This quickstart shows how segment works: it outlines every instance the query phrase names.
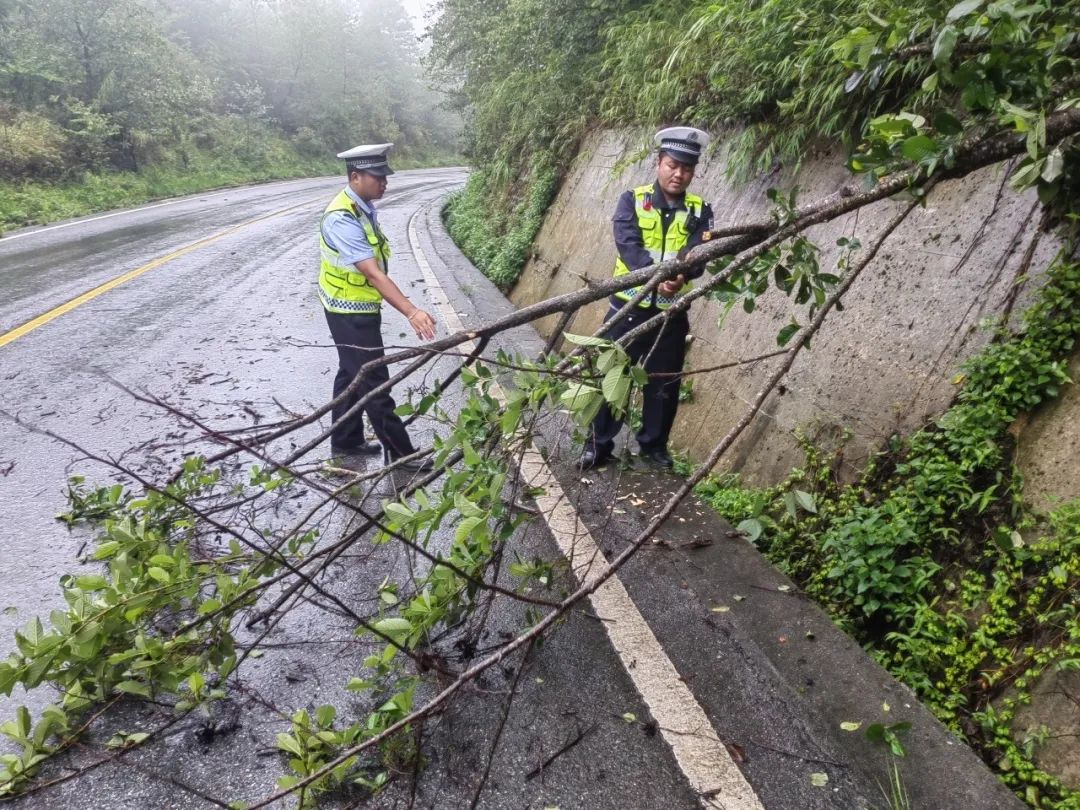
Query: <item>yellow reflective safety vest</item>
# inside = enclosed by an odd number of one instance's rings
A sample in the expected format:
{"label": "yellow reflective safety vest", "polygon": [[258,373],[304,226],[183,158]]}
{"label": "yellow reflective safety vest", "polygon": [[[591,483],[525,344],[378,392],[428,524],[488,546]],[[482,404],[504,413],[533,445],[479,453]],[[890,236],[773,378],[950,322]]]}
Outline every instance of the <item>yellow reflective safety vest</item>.
{"label": "yellow reflective safety vest", "polygon": [[[653,205],[654,183],[637,187],[633,190],[637,223],[643,238],[643,244],[655,263],[675,258],[679,250],[687,245],[692,232],[687,227],[687,219],[692,216],[700,221],[703,210],[703,199],[688,192],[684,196],[684,208],[676,211],[665,232],[660,211]],[[640,307],[653,307],[654,298],[656,308],[666,309],[679,297],[691,289],[693,284],[687,283],[674,297],[666,297],[656,291],[639,302]],[[615,293],[616,298],[628,302],[640,292],[640,286]],[[616,261],[614,278],[631,272],[620,256]]]}
{"label": "yellow reflective safety vest", "polygon": [[354,219],[362,227],[373,250],[374,256],[383,272],[387,272],[391,253],[388,241],[369,215],[342,190],[329,204],[320,219],[319,234],[321,261],[319,277],[319,292],[321,301],[327,311],[343,314],[377,314],[381,311],[382,296],[353,265],[342,261],[339,252],[327,243],[323,234],[322,225],[328,215],[339,211]]}

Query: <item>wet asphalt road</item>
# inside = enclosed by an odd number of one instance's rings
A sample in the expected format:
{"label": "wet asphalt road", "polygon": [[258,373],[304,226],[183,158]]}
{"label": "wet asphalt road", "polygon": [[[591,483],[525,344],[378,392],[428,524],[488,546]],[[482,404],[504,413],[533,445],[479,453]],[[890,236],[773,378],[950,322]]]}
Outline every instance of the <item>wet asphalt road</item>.
{"label": "wet asphalt road", "polygon": [[[336,363],[315,291],[315,222],[340,182],[337,178],[273,184],[210,194],[67,226],[17,232],[0,241],[0,335],[98,285],[234,227],[236,231],[184,253],[0,348],[0,409],[71,440],[92,453],[118,455],[143,474],[164,475],[187,451],[209,451],[197,432],[153,406],[137,402],[109,381],[149,392],[224,429],[308,411],[327,399]],[[696,800],[656,731],[622,719],[625,713],[648,717],[595,619],[575,615],[531,663],[519,682],[520,694],[480,807],[517,808],[695,808]],[[198,808],[267,796],[283,768],[282,758],[271,751],[276,733],[288,728],[280,713],[326,702],[363,708],[343,687],[370,649],[350,639],[349,624],[313,610],[294,610],[268,638],[263,657],[253,661],[231,702],[240,708],[240,729],[207,743],[186,723],[161,744],[16,804],[21,808]],[[70,533],[53,517],[65,508],[64,480],[75,472],[101,484],[117,476],[69,447],[0,418],[0,609],[0,641],[6,646],[16,628],[60,605],[58,578],[78,568],[76,555],[89,536],[80,529]],[[515,668],[494,669],[428,729],[427,762],[415,801],[415,807],[469,807]],[[408,219],[464,181],[462,170],[426,170],[396,174],[379,211],[395,249],[393,276],[412,299],[424,302],[427,293],[405,237]],[[387,573],[400,573],[405,561],[393,547],[381,547],[359,565],[346,560],[330,576],[330,586],[345,600],[371,593]],[[142,727],[155,721],[154,711],[132,705],[116,713],[93,740],[107,740],[109,729]],[[519,606],[497,603],[487,642],[521,626]],[[382,331],[387,345],[415,342],[403,318],[386,307]],[[22,703],[36,711],[53,697],[44,688],[27,695],[20,690],[10,699],[0,697],[0,719]],[[517,538],[521,549],[557,556],[544,529],[536,525]],[[400,785],[365,804],[371,807],[412,807],[414,798]],[[541,778],[524,777],[578,733],[585,736]],[[52,775],[95,761],[98,752],[79,748]],[[328,799],[325,806],[354,806],[360,794]],[[418,429],[419,443],[430,442],[430,427]],[[451,367],[448,359],[435,369],[439,376]],[[315,435],[311,425],[296,441]]]}
{"label": "wet asphalt road", "polygon": [[[0,347],[0,409],[100,454],[119,455],[141,473],[162,476],[187,452],[214,451],[193,428],[118,389],[111,380],[168,400],[221,429],[271,422],[313,409],[328,398],[336,362],[315,290],[315,223],[341,180],[326,177],[219,192],[0,238],[0,336],[97,285],[167,257],[169,261]],[[712,512],[690,502],[620,575],[672,661],[768,810],[863,810],[880,805],[883,756],[859,736],[838,731],[842,721],[915,723],[905,765],[917,808],[995,810],[1017,806],[985,768],[921,709],[910,692],[889,677]],[[372,800],[357,792],[328,796],[322,807],[470,808],[515,677],[518,690],[478,807],[530,810],[679,810],[701,806],[607,638],[603,623],[619,620],[584,609],[574,614],[529,660],[518,679],[515,661],[493,668],[425,728],[425,764],[413,796],[406,777]],[[373,703],[343,689],[372,647],[353,638],[349,621],[309,606],[288,611],[229,693],[227,728],[218,736],[200,733],[201,718],[186,720],[159,742],[12,806],[66,810],[218,807],[268,796],[285,763],[272,746],[292,710],[327,703],[361,714]],[[79,567],[76,557],[89,535],[57,524],[67,475],[78,473],[99,484],[114,474],[71,448],[0,418],[0,610],[0,656],[18,626],[60,604],[58,578]],[[461,170],[439,169],[397,173],[379,210],[395,251],[392,274],[412,300],[435,309],[406,235],[410,221],[456,312],[467,327],[506,314],[512,307],[456,250],[438,224],[438,202],[466,177]],[[607,556],[620,551],[668,495],[673,482],[652,472],[609,468],[582,480],[569,466],[575,452],[564,416],[555,415],[543,430],[553,467]],[[392,543],[340,560],[325,585],[359,612],[371,612],[370,595],[386,575],[400,577],[409,563]],[[151,728],[163,719],[158,709],[132,703],[111,714],[102,728],[45,773],[48,778],[97,762],[112,730]],[[561,555],[539,520],[510,541],[515,553],[555,560]],[[482,645],[493,645],[526,622],[521,606],[499,598]],[[36,711],[53,697],[45,688],[0,699],[0,723],[21,703]],[[388,346],[415,342],[403,317],[385,307],[382,333]],[[529,327],[501,336],[501,347],[534,356],[543,343]],[[413,432],[426,445],[435,426],[426,422]],[[427,380],[445,375],[453,363],[443,357]],[[293,441],[309,440],[321,426],[308,426]],[[281,456],[289,449],[285,440],[271,449]],[[417,699],[438,687],[431,680]]]}
{"label": "wet asphalt road", "polygon": [[[284,418],[280,404],[300,411],[318,405],[331,384],[332,349],[295,349],[289,341],[327,344],[325,324],[313,292],[312,234],[319,214],[341,181],[330,179],[288,182],[188,197],[178,202],[61,227],[18,232],[0,240],[0,335],[100,284],[242,223],[258,220],[221,239],[175,259],[0,348],[0,408],[37,427],[53,431],[96,453],[119,453],[150,442],[139,454],[141,464],[164,470],[179,457],[175,447],[158,454],[153,444],[182,439],[185,429],[159,410],[139,404],[110,384],[109,379],[164,397],[180,407],[197,409],[222,426]],[[31,615],[45,613],[58,604],[55,585],[78,547],[53,519],[65,506],[63,492],[67,475],[77,472],[99,482],[106,472],[78,461],[79,453],[0,418],[0,582],[4,583],[2,606],[18,606],[18,615],[0,614],[0,639]],[[403,174],[386,201],[388,219],[407,216],[416,205],[441,195],[461,181],[461,171],[438,170]],[[394,313],[385,319],[401,333],[407,326]]]}

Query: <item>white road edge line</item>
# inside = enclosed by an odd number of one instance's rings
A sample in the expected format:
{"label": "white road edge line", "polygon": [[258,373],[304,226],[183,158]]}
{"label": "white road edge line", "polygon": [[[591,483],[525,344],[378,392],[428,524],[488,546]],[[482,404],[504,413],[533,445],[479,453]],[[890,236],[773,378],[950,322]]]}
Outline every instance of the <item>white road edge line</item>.
{"label": "white road edge line", "polygon": [[[719,738],[706,713],[691,693],[616,574],[609,579],[589,598],[597,614],[604,617],[603,626],[626,671],[645,702],[693,790],[697,792],[704,807],[720,810],[764,810],[763,805]],[[596,579],[608,566],[596,543],[538,450],[530,449],[522,457],[519,472],[529,486],[542,488],[545,493],[535,499],[540,511],[558,545],[581,583]],[[420,246],[415,227],[416,219],[428,209],[422,206],[410,219],[407,227],[410,247],[428,287],[428,292],[451,334],[465,329]],[[502,392],[495,385],[492,394],[502,399]]]}

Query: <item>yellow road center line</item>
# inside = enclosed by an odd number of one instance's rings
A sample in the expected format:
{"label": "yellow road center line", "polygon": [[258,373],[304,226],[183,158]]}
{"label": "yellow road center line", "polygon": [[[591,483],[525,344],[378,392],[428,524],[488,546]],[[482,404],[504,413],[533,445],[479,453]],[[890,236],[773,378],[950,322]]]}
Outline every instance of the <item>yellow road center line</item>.
{"label": "yellow road center line", "polygon": [[[646,705],[691,787],[699,795],[702,806],[711,810],[764,810],[762,803],[732,758],[700,704],[684,682],[616,573],[589,598],[597,614],[604,617],[603,627],[620,660]],[[592,535],[537,448],[529,448],[519,461],[519,472],[526,483],[544,492],[534,498],[540,513],[580,583],[594,580],[608,570],[606,560]],[[451,334],[466,330],[420,247],[414,225],[423,207],[408,221],[409,244],[427,284],[427,290]],[[506,400],[497,382],[490,391],[498,400]],[[475,341],[462,347],[475,348]]]}
{"label": "yellow road center line", "polygon": [[308,205],[320,199],[319,197],[263,215],[231,227],[178,249],[168,254],[155,259],[144,265],[114,278],[23,324],[5,333],[0,336],[0,347],[4,346],[107,292],[128,282],[148,272],[196,250],[220,240],[246,227]]}

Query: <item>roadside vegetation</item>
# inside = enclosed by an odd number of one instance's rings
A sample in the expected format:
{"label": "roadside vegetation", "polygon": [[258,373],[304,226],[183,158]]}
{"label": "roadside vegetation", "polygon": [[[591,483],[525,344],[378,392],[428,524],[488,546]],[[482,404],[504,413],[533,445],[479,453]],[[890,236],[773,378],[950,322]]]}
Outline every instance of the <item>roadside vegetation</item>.
{"label": "roadside vegetation", "polygon": [[[541,221],[531,213],[565,175],[584,133],[596,127],[615,125],[648,128],[673,121],[737,133],[727,166],[734,180],[781,163],[795,166],[816,144],[841,141],[852,153],[870,126],[891,129],[892,149],[906,141],[909,156],[927,161],[948,159],[946,148],[918,152],[924,141],[907,141],[913,134],[935,135],[950,147],[1003,117],[1035,115],[1076,92],[1078,3],[955,2],[931,0],[900,4],[855,0],[796,2],[792,0],[669,3],[617,0],[490,3],[479,0],[448,0],[435,26],[429,61],[468,120],[466,151],[476,170],[467,188],[450,202],[445,215],[452,234],[469,256],[502,287],[512,284],[523,267],[530,243]],[[909,130],[893,113],[922,116]],[[1057,156],[1047,157],[1051,174],[1063,165]],[[1021,46],[1022,58],[1007,54],[1012,45]],[[986,24],[970,25],[986,14]]]}
{"label": "roadside vegetation", "polygon": [[[1041,675],[1077,669],[1080,635],[1080,504],[1066,503],[1044,515],[1026,505],[1007,430],[1015,419],[1059,395],[1080,328],[1080,275],[1075,254],[1080,155],[1074,135],[1042,154],[1047,116],[1079,104],[1080,3],[945,2],[885,3],[733,0],[684,4],[617,2],[589,4],[589,15],[602,8],[607,20],[595,34],[596,50],[573,66],[588,75],[571,78],[554,71],[513,70],[510,47],[500,48],[498,35],[473,45],[473,52],[436,47],[432,56],[461,69],[467,60],[501,67],[491,74],[463,71],[462,95],[478,121],[468,145],[490,157],[446,210],[447,225],[468,254],[499,283],[508,287],[522,268],[529,249],[494,259],[491,247],[535,235],[538,218],[483,216],[489,200],[511,200],[508,211],[537,195],[535,160],[565,171],[584,132],[602,126],[648,127],[675,122],[731,131],[727,168],[733,182],[780,165],[794,166],[823,143],[842,144],[851,170],[872,180],[890,176],[900,160],[937,172],[954,166],[958,150],[1006,123],[1027,141],[1027,154],[1014,164],[1013,188],[1036,185],[1045,208],[1041,227],[1064,235],[1067,244],[1047,275],[1048,282],[1017,335],[1005,331],[963,371],[957,403],[936,423],[913,436],[897,436],[855,483],[845,487],[834,479],[831,461],[809,445],[807,467],[776,488],[748,489],[735,477],[712,478],[697,491],[746,532],[959,734],[965,737],[1032,808],[1080,808],[1080,795],[1035,765],[1035,753],[1049,731],[1013,732],[1012,719]],[[806,301],[824,301],[831,278],[815,291],[812,275],[800,271],[812,246],[801,237],[719,287],[717,299],[753,310],[755,298],[776,284]],[[522,135],[509,151],[498,151],[498,132],[516,129],[559,134],[535,147]],[[460,0],[439,24],[450,42],[472,3]],[[531,24],[508,15],[487,22],[492,31]],[[567,3],[557,24],[575,31],[574,9]],[[797,206],[774,196],[781,221]],[[793,323],[777,336],[782,346],[802,327]],[[522,109],[517,100],[542,96],[546,103]]]}
{"label": "roadside vegetation", "polygon": [[153,4],[144,0],[77,0],[73,2],[0,0],[0,231],[211,188],[281,178],[338,173],[334,154],[361,142],[395,141],[400,167],[458,162],[460,118],[441,108],[443,97],[429,88],[420,64],[421,50],[413,25],[398,2],[246,3],[235,0],[179,0]]}
{"label": "roadside vegetation", "polygon": [[933,424],[910,436],[894,436],[853,484],[838,481],[840,457],[806,444],[806,464],[783,483],[763,490],[745,486],[736,475],[710,477],[696,492],[749,536],[764,553],[815,598],[890,671],[909,686],[956,734],[967,739],[1032,808],[1080,808],[1080,794],[1037,766],[1034,760],[1050,729],[1014,729],[1012,722],[1040,677],[1080,670],[1080,501],[1066,502],[1045,512],[1034,509],[1024,501],[1023,480],[1014,467],[1012,426],[1019,417],[1056,397],[1068,382],[1068,363],[1080,335],[1080,264],[1063,256],[1058,259],[1016,334],[1002,330],[995,341],[965,364],[956,403]]}
{"label": "roadside vegetation", "polygon": [[[92,525],[91,567],[61,580],[67,608],[25,623],[0,671],[0,693],[50,683],[60,688],[58,701],[34,718],[24,709],[0,730],[18,743],[18,752],[0,755],[0,795],[42,791],[86,773],[57,767],[57,755],[92,736],[118,700],[149,698],[156,712],[145,728],[108,739],[106,757],[158,742],[179,719],[226,699],[283,615],[301,603],[351,624],[356,632],[354,701],[293,712],[274,739],[281,755],[278,790],[247,804],[252,810],[292,797],[309,807],[330,791],[353,800],[419,776],[426,724],[486,670],[521,664],[563,620],[647,543],[695,486],[733,517],[848,627],[877,648],[878,657],[975,745],[1034,808],[1076,810],[1076,795],[1033,768],[1025,742],[1007,742],[1009,703],[987,704],[994,688],[1025,689],[1045,669],[1075,667],[1078,586],[1074,506],[1041,517],[1022,506],[1003,433],[1012,418],[1055,395],[1079,328],[1075,238],[1080,107],[1077,91],[1075,5],[964,3],[854,9],[803,41],[803,7],[778,1],[683,8],[707,68],[733,39],[753,41],[756,24],[776,28],[737,87],[703,73],[689,97],[659,99],[694,123],[739,122],[767,126],[743,162],[795,158],[806,141],[782,139],[783,101],[823,81],[815,114],[836,115],[834,137],[850,126],[852,181],[829,198],[800,202],[793,191],[773,192],[769,217],[734,224],[687,258],[601,282],[420,347],[394,352],[368,366],[395,365],[389,384],[412,391],[400,414],[438,422],[434,470],[375,505],[369,496],[391,469],[330,480],[304,460],[329,434],[302,439],[333,403],[274,424],[222,430],[151,397],[141,398],[197,426],[214,446],[163,480],[150,480],[126,466],[125,454],[84,455],[121,473],[130,486],[71,485],[68,523]],[[704,483],[885,244],[936,183],[1010,160],[1015,188],[1036,190],[1066,243],[1019,335],[1006,334],[971,364],[958,402],[937,426],[896,441],[857,487],[840,487],[815,455],[787,489],[758,493],[729,480]],[[556,315],[562,329],[581,308],[640,284],[643,296],[690,265],[709,272],[664,318],[705,296],[752,311],[761,294],[788,295],[800,316],[776,335],[783,355],[747,408],[650,521],[583,584],[558,575],[561,560],[517,559],[509,538],[537,511],[528,500],[544,497],[519,471],[536,462],[543,423],[587,425],[603,400],[623,412],[646,377],[604,333],[568,337],[570,350],[531,358],[488,351],[490,340],[521,324]],[[470,154],[482,170],[448,213],[451,226],[468,230],[476,250],[512,270],[595,108],[636,123],[653,123],[647,85],[684,66],[663,4],[447,1],[432,42],[434,63],[465,78],[457,97],[468,117]],[[846,241],[838,267],[823,270],[807,228],[899,195],[908,201],[869,245]],[[400,545],[412,569],[365,594],[335,593],[330,572],[341,555],[367,555],[372,543]],[[492,613],[510,608],[524,619],[516,633],[483,640]],[[432,385],[431,361],[455,353],[461,362],[451,377]],[[611,85],[619,63],[636,47],[641,77]],[[518,694],[513,682],[501,698],[504,722]],[[894,750],[900,750],[897,726],[876,732]],[[501,745],[498,732],[484,755],[489,766]],[[348,519],[345,529],[328,531],[330,514]],[[479,803],[490,771],[485,768],[475,790]],[[301,513],[280,513],[287,498]]]}

